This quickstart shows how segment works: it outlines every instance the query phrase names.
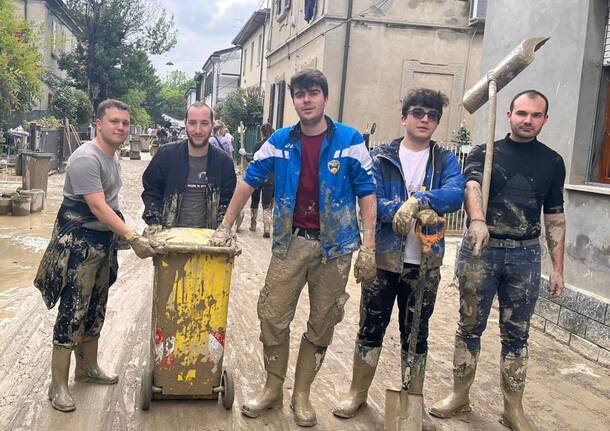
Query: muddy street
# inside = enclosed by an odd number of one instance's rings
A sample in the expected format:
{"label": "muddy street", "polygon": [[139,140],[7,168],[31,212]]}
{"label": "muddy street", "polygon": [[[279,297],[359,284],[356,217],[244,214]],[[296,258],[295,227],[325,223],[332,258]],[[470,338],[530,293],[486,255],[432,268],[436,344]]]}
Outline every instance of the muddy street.
{"label": "muddy street", "polygon": [[[259,390],[264,382],[263,365],[256,304],[271,254],[270,240],[262,238],[262,222],[256,233],[248,231],[249,216],[247,212],[239,238],[244,253],[236,259],[233,272],[224,366],[232,370],[235,383],[235,402],[232,410],[227,411],[215,401],[153,401],[149,412],[140,411],[137,400],[144,361],[148,360],[152,299],[153,267],[151,260],[141,261],[130,251],[119,252],[119,278],[110,290],[106,320],[100,343],[100,364],[121,376],[118,385],[104,386],[73,382],[73,360],[70,387],[77,406],[75,413],[61,413],[53,409],[46,397],[50,378],[51,339],[56,310],[47,310],[38,291],[31,286],[35,271],[50,236],[55,215],[62,197],[63,175],[49,176],[49,190],[44,213],[25,217],[0,217],[0,430],[201,430],[300,430],[293,422],[289,404],[300,337],[306,326],[308,303],[305,289],[292,327],[291,354],[284,392],[284,407],[255,419],[244,418],[240,413],[240,405]],[[586,359],[534,328],[530,340],[530,368],[524,398],[525,409],[540,430],[610,430],[610,374],[608,369]],[[320,422],[314,430],[382,430],[386,388],[398,388],[400,384],[400,348],[396,312],[387,331],[379,367],[369,394],[368,407],[352,420],[340,420],[331,415],[331,408],[349,388],[354,341],[358,323],[359,287],[351,276],[348,286],[349,299],[344,319],[337,327],[332,344],[312,389],[312,400]],[[449,238],[435,311],[430,324],[428,368],[425,391],[427,405],[445,396],[452,383],[451,374],[454,332],[456,328],[458,299],[457,290],[450,283],[458,238]],[[497,420],[503,407],[499,384],[499,343],[498,314],[494,308],[482,344],[481,362],[471,393],[473,411],[447,420],[434,420],[439,430],[504,430]],[[120,204],[129,225],[142,231],[141,175],[148,161],[122,160],[123,184]]]}

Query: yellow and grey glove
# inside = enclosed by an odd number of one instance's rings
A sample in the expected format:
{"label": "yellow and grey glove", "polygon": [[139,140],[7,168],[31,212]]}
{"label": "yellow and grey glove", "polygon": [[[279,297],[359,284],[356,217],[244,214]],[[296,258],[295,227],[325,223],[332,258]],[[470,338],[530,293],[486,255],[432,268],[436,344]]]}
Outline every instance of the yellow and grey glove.
{"label": "yellow and grey glove", "polygon": [[419,211],[420,207],[419,201],[413,196],[410,196],[402,205],[399,209],[395,214],[393,218],[392,224],[393,230],[397,233],[401,235],[406,235],[410,232],[413,220]]}
{"label": "yellow and grey glove", "polygon": [[156,253],[150,242],[148,238],[142,236],[130,229],[124,236],[124,238],[132,249],[139,258],[143,259],[154,256]]}
{"label": "yellow and grey glove", "polygon": [[224,223],[221,224],[212,235],[209,242],[210,246],[225,247],[232,247],[236,245],[236,241],[235,234],[232,232],[230,227]]}
{"label": "yellow and grey glove", "polygon": [[356,261],[354,267],[354,274],[357,283],[363,282],[369,282],[374,280],[376,276],[375,250],[362,246],[359,250]]}

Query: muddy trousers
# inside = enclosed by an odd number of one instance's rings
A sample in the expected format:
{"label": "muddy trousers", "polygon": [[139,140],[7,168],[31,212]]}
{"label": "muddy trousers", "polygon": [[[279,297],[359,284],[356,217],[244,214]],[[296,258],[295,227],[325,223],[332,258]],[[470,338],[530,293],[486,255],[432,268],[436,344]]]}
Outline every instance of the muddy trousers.
{"label": "muddy trousers", "polygon": [[[386,329],[391,318],[394,302],[397,302],[399,310],[399,326],[401,338],[402,351],[408,351],[408,340],[413,322],[413,311],[416,299],[416,290],[420,271],[418,265],[406,264],[401,274],[378,269],[377,276],[372,283],[362,283],[362,293],[360,307],[360,326],[357,336],[357,342],[363,346],[372,347],[381,347]],[[440,268],[429,269],[426,279],[419,330],[416,348],[418,354],[427,353],[428,322],[433,312],[440,278]]]}
{"label": "muddy trousers", "polygon": [[456,336],[456,343],[463,342],[471,353],[480,352],[480,338],[485,329],[494,297],[497,292],[499,303],[499,320],[502,347],[501,352],[502,358],[510,357],[526,357],[529,333],[530,321],[539,293],[541,270],[541,254],[539,245],[513,248],[497,247],[485,247],[480,258],[472,257],[472,247],[465,240],[460,249],[456,266],[456,274],[459,282],[460,296],[460,319]]}
{"label": "muddy trousers", "polygon": [[104,322],[109,288],[111,248],[111,241],[112,235],[108,234],[108,241],[97,241],[89,240],[85,237],[83,241],[76,241],[68,261],[67,270],[68,275],[66,284],[61,291],[60,300],[53,336],[53,345],[73,349],[82,342],[98,338]]}
{"label": "muddy trousers", "polygon": [[307,283],[309,296],[310,309],[305,338],[315,346],[326,347],[331,343],[335,325],[342,320],[344,313],[344,306],[349,296],[345,291],[351,263],[351,253],[322,262],[321,242],[293,234],[286,256],[282,259],[273,255],[268,269],[265,284],[260,294],[257,309],[261,327],[260,339],[265,346],[275,346],[288,342],[290,335],[290,327],[302,289]]}
{"label": "muddy trousers", "polygon": [[251,197],[251,209],[259,209],[259,204],[262,196],[262,203],[263,209],[267,209],[272,207],[274,195],[274,184],[272,183],[264,182],[262,187],[254,190]]}

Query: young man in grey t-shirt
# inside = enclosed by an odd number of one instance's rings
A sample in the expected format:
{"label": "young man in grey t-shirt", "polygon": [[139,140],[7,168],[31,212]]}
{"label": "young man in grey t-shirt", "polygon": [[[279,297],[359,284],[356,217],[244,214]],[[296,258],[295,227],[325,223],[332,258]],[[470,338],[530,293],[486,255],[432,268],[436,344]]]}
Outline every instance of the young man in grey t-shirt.
{"label": "young man in grey t-shirt", "polygon": [[64,190],[64,199],[58,213],[52,238],[40,264],[34,284],[41,292],[46,305],[50,309],[59,301],[58,313],[53,334],[52,379],[48,395],[53,407],[64,412],[76,410],[68,385],[71,352],[75,351],[76,360],[75,379],[97,384],[115,384],[119,378],[100,369],[97,362],[98,341],[104,321],[109,288],[116,279],[118,267],[116,248],[117,237],[123,237],[140,258],[150,257],[155,253],[148,240],[137,234],[126,225],[119,210],[118,194],[121,186],[119,159],[116,152],[128,136],[129,124],[128,105],[116,100],[106,100],[99,105],[96,120],[97,136],[93,141],[85,143],[74,152],[68,160]]}

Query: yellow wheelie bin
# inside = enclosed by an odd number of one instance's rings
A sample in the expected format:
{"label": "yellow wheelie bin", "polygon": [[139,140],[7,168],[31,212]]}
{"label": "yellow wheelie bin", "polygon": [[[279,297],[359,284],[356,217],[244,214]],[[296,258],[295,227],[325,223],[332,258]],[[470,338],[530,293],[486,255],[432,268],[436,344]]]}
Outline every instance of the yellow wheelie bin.
{"label": "yellow wheelie bin", "polygon": [[214,231],[209,229],[173,228],[156,233],[152,238],[165,253],[154,257],[155,272],[154,277],[150,356],[143,372],[140,394],[140,408],[148,411],[152,399],[220,399],[224,408],[231,409],[234,398],[233,381],[229,370],[223,368],[223,360],[232,268],[235,255],[239,253],[233,248],[208,246],[209,239]]}

